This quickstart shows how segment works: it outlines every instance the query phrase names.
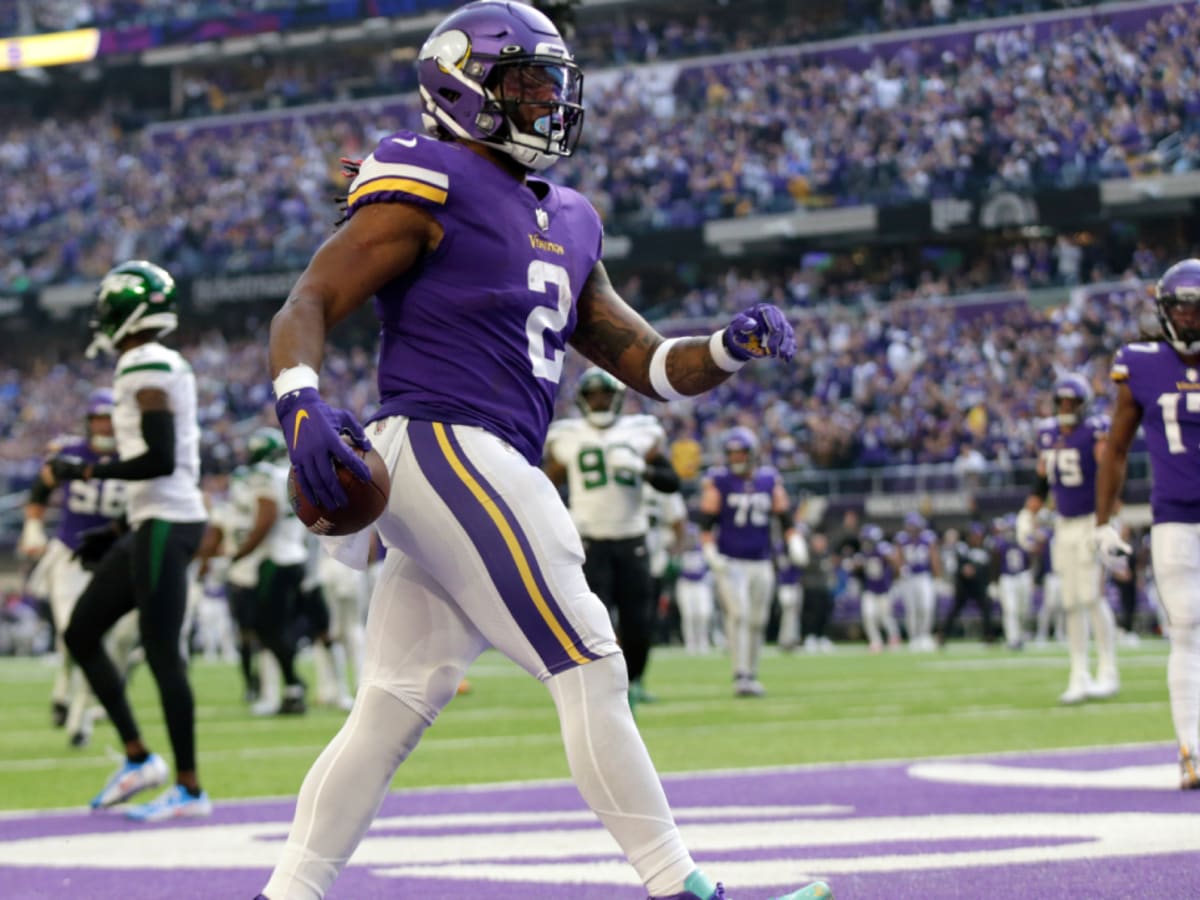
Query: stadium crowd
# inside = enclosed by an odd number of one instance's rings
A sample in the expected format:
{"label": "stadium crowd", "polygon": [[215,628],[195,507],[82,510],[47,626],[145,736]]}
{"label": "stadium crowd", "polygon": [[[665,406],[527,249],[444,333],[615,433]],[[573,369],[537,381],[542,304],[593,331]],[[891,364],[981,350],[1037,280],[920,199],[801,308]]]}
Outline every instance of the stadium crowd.
{"label": "stadium crowd", "polygon": [[[13,0],[0,6],[0,37],[87,27],[116,28],[185,20],[199,21],[300,7],[316,9],[333,5],[332,0],[37,0]],[[816,23],[789,24],[789,36],[824,37],[846,33],[853,27],[858,34],[949,23],[955,21],[1082,6],[1081,0],[872,0],[841,0],[824,5]],[[676,34],[645,34],[646,28],[635,24],[629,31],[619,31],[611,40],[618,55],[632,47],[635,54],[619,56],[617,62],[644,61],[646,47],[678,40],[690,48],[708,48],[700,52],[718,52],[738,46],[727,30],[692,38]],[[405,4],[361,0],[359,12],[364,17],[403,11]],[[419,7],[424,10],[452,6],[456,0],[421,0]],[[591,35],[589,43],[598,43],[601,39]],[[683,30],[680,25],[671,29],[672,33]],[[408,3],[410,11],[419,5]]]}
{"label": "stadium crowd", "polygon": [[[816,206],[958,196],[1000,187],[1066,186],[1145,171],[1190,171],[1200,167],[1200,72],[1191,49],[1200,37],[1200,21],[1171,9],[1121,34],[1094,19],[1075,22],[1053,35],[1014,30],[979,34],[971,54],[938,49],[935,41],[862,68],[835,58],[793,55],[684,69],[659,92],[644,68],[593,80],[584,146],[578,158],[559,165],[554,176],[588,193],[613,233],[696,225],[708,219]],[[12,118],[0,136],[0,224],[5,236],[0,292],[96,278],[116,259],[137,255],[154,258],[179,274],[289,267],[306,258],[337,217],[330,200],[346,187],[336,159],[368,153],[377,137],[399,127],[418,128],[417,110],[408,97],[214,122],[188,120],[122,134],[110,110],[75,121]]]}
{"label": "stadium crowd", "polygon": [[[720,435],[733,424],[748,424],[764,435],[770,459],[782,469],[867,467],[903,464],[981,462],[994,472],[1033,456],[1036,419],[1050,413],[1045,403],[1052,381],[1065,371],[1083,371],[1091,378],[1103,409],[1109,354],[1145,326],[1141,316],[1148,311],[1143,283],[1130,271],[1123,281],[1082,289],[1071,304],[1048,311],[1031,308],[1020,293],[998,295],[989,302],[954,304],[934,281],[900,299],[881,304],[867,298],[807,308],[792,306],[800,349],[791,368],[751,370],[703,398],[668,405],[646,404],[662,421],[679,453],[677,461],[685,477],[695,477],[689,466],[717,458]],[[268,310],[256,319],[236,305],[227,311],[237,325],[191,336],[184,349],[198,375],[205,470],[225,471],[235,462],[245,434],[274,419],[261,339]],[[84,359],[66,335],[58,340],[59,359],[46,355],[31,367],[0,369],[0,480],[24,484],[31,478],[48,439],[78,428],[88,391],[105,380],[99,368]],[[341,405],[367,416],[377,403],[370,335],[350,328],[336,352],[327,357],[321,383]],[[775,296],[770,279],[731,271],[719,282],[689,295],[693,315],[706,316]],[[559,414],[568,413],[574,401],[573,385],[583,367],[573,353],[564,372]],[[631,393],[626,409],[644,408]]]}

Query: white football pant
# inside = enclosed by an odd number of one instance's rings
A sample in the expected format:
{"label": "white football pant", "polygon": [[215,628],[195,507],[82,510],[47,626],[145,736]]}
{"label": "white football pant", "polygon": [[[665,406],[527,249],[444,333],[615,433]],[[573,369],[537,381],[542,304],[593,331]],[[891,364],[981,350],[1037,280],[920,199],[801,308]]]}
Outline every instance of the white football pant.
{"label": "white football pant", "polygon": [[1169,623],[1170,649],[1168,660],[1168,687],[1173,722],[1178,742],[1195,752],[1200,745],[1200,524],[1162,523],[1151,527],[1151,551],[1155,582],[1160,602]]}
{"label": "white football pant", "polygon": [[389,551],[369,607],[362,684],[347,722],[311,768],[298,797],[296,815],[282,857],[263,893],[272,900],[320,900],[350,857],[379,808],[397,767],[409,756],[427,726],[454,697],[468,666],[488,646],[495,647],[547,686],[557,708],[568,762],[577,788],[631,862],[650,896],[677,894],[694,865],[674,823],[664,793],[628,706],[626,670],[606,607],[585,583],[582,540],[549,477],[484,429],[393,417],[368,428],[370,439],[388,465],[393,487],[387,509],[375,525]]}
{"label": "white football pant", "polygon": [[1003,627],[1006,643],[1011,647],[1018,646],[1024,638],[1023,627],[1031,607],[1032,585],[1032,574],[1028,571],[1018,573],[1002,574],[999,578],[998,585],[999,597],[1002,613]]}
{"label": "white football pant", "polygon": [[682,631],[687,654],[703,654],[708,652],[711,646],[710,638],[714,608],[713,588],[708,578],[696,580],[680,578],[675,582],[675,597],[680,614]]}
{"label": "white football pant", "polygon": [[1094,515],[1088,514],[1075,517],[1058,517],[1055,522],[1053,565],[1060,579],[1070,660],[1068,692],[1085,692],[1092,680],[1089,674],[1089,624],[1095,641],[1098,660],[1096,683],[1101,686],[1115,686],[1118,681],[1115,620],[1111,609],[1103,597],[1101,587],[1102,568],[1096,554],[1094,543]]}
{"label": "white football pant", "polygon": [[801,638],[800,622],[803,606],[803,588],[799,583],[779,584],[777,591],[777,597],[781,611],[777,644],[782,648],[793,648],[799,645]]}
{"label": "white football pant", "polygon": [[716,592],[721,605],[730,651],[732,670],[735,677],[741,675],[757,678],[759,660],[775,586],[775,571],[771,560],[747,560],[727,557],[724,571],[716,574]]}

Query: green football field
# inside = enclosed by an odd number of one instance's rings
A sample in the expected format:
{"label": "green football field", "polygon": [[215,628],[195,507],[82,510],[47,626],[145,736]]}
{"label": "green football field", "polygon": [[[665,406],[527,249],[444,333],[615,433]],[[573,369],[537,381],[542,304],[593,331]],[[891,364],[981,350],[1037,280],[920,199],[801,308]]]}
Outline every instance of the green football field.
{"label": "green football field", "polygon": [[[872,656],[859,646],[843,646],[831,655],[782,655],[768,647],[761,674],[768,697],[734,700],[725,657],[693,658],[674,648],[657,648],[647,681],[658,701],[638,708],[639,726],[662,772],[1106,745],[1172,739],[1165,684],[1166,642],[1151,639],[1138,648],[1120,650],[1122,688],[1119,697],[1068,709],[1055,703],[1066,682],[1067,652],[1059,646],[1016,653],[963,642],[937,654],[913,654],[904,650]],[[455,699],[397,775],[396,788],[568,777],[553,706],[545,689],[496,653],[487,653],[471,671],[472,693]],[[341,712],[316,708],[303,717],[255,719],[242,704],[239,677],[231,664],[197,661],[193,668],[201,781],[214,799],[294,794],[307,768],[345,717]],[[51,659],[0,659],[0,689],[5,699],[0,718],[0,810],[81,806],[97,791],[115,764],[118,741],[109,723],[99,722],[89,748],[70,749],[65,732],[49,727],[49,691],[54,671]],[[132,699],[149,745],[171,759],[156,695],[148,670],[140,667],[133,676]]]}

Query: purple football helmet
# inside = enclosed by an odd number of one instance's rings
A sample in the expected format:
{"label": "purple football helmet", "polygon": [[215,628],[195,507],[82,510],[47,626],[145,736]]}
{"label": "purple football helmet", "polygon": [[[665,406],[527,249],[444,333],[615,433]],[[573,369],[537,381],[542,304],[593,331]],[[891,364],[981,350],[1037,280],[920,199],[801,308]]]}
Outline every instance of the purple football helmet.
{"label": "purple football helmet", "polygon": [[1156,286],[1156,308],[1158,319],[1169,343],[1181,354],[1200,354],[1200,259],[1193,258],[1179,262],[1166,271]]}
{"label": "purple football helmet", "polygon": [[111,416],[114,404],[114,395],[111,388],[95,388],[89,395],[87,406],[87,416]]}
{"label": "purple football helmet", "polygon": [[[1071,373],[1059,378],[1054,387],[1054,406],[1057,420],[1060,425],[1069,427],[1078,424],[1085,408],[1091,400],[1091,390],[1086,379],[1082,375]],[[1063,401],[1078,401],[1074,404],[1063,408]]]}
{"label": "purple football helmet", "polygon": [[[726,458],[726,464],[729,470],[739,475],[747,475],[752,470],[758,450],[758,440],[751,430],[743,426],[735,426],[725,433],[722,443],[722,448]],[[738,459],[731,459],[731,454],[745,454]]]}
{"label": "purple football helmet", "polygon": [[918,511],[909,511],[904,518],[904,526],[912,530],[919,530],[924,528],[926,524],[924,517]]}
{"label": "purple football helmet", "polygon": [[86,427],[88,444],[98,453],[112,453],[116,447],[115,439],[113,435],[111,421],[102,425],[95,420],[99,418],[111,419],[114,405],[114,394],[110,388],[96,388],[89,394],[86,411]]}
{"label": "purple football helmet", "polygon": [[877,544],[883,541],[884,537],[883,529],[878,524],[870,523],[863,526],[860,533],[861,541]]}
{"label": "purple football helmet", "polygon": [[561,157],[571,156],[580,136],[584,114],[582,103],[583,78],[556,26],[541,12],[521,3],[501,0],[476,0],[455,11],[435,28],[420,50],[417,65],[425,128],[432,134],[479,142],[498,149],[529,170],[541,171]]}

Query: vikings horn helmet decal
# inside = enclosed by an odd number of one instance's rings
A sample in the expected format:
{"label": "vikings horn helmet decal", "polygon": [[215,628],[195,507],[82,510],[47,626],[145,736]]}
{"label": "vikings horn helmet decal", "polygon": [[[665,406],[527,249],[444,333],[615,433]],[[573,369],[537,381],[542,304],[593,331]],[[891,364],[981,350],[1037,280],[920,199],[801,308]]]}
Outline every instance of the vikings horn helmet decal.
{"label": "vikings horn helmet decal", "polygon": [[417,66],[424,125],[429,132],[482,143],[501,151],[529,170],[540,171],[573,152],[580,136],[584,114],[582,102],[582,75],[557,28],[542,12],[521,3],[496,0],[477,0],[455,11],[435,28],[419,52]]}

